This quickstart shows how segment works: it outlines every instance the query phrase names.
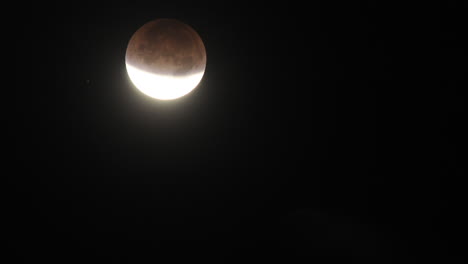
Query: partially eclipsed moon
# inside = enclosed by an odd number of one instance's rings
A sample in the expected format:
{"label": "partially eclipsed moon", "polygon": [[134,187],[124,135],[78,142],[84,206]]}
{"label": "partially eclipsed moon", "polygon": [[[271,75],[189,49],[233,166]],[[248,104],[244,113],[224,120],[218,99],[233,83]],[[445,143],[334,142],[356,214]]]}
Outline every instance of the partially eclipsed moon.
{"label": "partially eclipsed moon", "polygon": [[149,96],[157,99],[168,100],[178,98],[187,94],[195,88],[201,80],[204,74],[206,63],[206,53],[204,45],[198,34],[189,26],[179,21],[172,19],[157,19],[147,23],[137,30],[130,39],[126,52],[126,64],[127,72],[132,82],[140,91]]}

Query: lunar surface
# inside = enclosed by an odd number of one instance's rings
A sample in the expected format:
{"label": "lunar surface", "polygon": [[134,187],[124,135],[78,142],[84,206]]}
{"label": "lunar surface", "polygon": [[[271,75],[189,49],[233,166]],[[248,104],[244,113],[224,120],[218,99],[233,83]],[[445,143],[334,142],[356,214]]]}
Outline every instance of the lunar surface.
{"label": "lunar surface", "polygon": [[146,94],[154,98],[166,100],[180,97],[190,92],[198,85],[204,73],[206,65],[206,53],[204,45],[196,31],[189,26],[179,21],[172,19],[158,19],[149,22],[144,25],[133,34],[128,44],[126,52],[126,63],[127,71],[131,80],[137,88]]}

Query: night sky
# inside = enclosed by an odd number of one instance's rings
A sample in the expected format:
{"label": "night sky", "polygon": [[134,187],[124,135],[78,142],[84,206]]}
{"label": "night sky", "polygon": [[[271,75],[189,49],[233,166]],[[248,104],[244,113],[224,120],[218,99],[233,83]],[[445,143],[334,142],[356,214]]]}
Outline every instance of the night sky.
{"label": "night sky", "polygon": [[[7,228],[13,235],[6,238],[10,252],[19,263],[154,263],[179,263],[197,261],[270,263],[275,260],[284,263],[423,263],[429,261],[456,263],[462,259],[464,249],[458,241],[466,235],[464,164],[461,159],[461,139],[466,137],[462,83],[466,78],[466,28],[462,28],[462,17],[466,15],[466,4],[443,1],[414,6],[357,1],[267,2],[155,1],[131,1],[102,4],[80,1],[46,5],[42,3],[22,7],[16,17],[19,29],[14,31],[16,77],[6,89],[15,88],[15,100],[4,98],[5,103],[14,105],[5,113],[13,119],[6,142],[14,145],[13,169],[7,172]],[[129,80],[125,66],[125,52],[130,37],[142,24],[157,18],[175,18],[191,26],[199,33],[206,47],[207,63],[205,74],[199,86],[188,95],[173,101],[155,100],[139,92]]]}

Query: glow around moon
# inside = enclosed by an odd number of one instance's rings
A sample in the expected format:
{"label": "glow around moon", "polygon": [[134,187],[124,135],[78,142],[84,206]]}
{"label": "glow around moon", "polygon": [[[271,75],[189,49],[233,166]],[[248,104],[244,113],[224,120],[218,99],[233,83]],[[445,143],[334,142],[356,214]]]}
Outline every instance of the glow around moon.
{"label": "glow around moon", "polygon": [[205,72],[201,72],[187,76],[174,76],[160,75],[144,71],[130,65],[126,64],[127,71],[130,78],[134,85],[143,93],[155,99],[166,100],[176,99],[185,95],[192,91],[200,82]]}
{"label": "glow around moon", "polygon": [[181,97],[189,93],[198,86],[204,74],[206,63],[206,51],[202,40],[195,30],[189,26],[175,19],[156,19],[145,24],[134,33],[129,42],[127,47],[125,60],[127,72],[132,83],[142,92],[150,97],[162,100],[169,100]]}

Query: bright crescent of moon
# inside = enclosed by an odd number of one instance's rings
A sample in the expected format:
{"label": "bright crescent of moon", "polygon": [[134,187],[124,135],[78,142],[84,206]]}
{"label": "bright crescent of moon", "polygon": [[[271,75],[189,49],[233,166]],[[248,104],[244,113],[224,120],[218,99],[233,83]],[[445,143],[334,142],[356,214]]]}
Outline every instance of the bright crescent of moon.
{"label": "bright crescent of moon", "polygon": [[201,72],[187,76],[169,76],[153,74],[136,68],[128,64],[126,64],[127,71],[131,81],[141,92],[153,98],[163,100],[172,100],[184,96],[193,90],[200,82],[205,72]]}

